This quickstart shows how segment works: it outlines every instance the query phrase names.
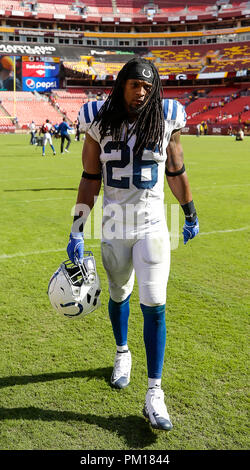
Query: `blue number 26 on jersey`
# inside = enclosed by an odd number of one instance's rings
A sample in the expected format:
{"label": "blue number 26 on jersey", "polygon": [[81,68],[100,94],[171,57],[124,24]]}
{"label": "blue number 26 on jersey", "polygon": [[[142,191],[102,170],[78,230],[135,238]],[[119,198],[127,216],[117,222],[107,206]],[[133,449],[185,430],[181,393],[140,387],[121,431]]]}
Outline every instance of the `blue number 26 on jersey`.
{"label": "blue number 26 on jersey", "polygon": [[[113,150],[117,151],[119,149],[121,152],[121,159],[117,160],[108,161],[106,164],[107,174],[107,185],[113,187],[123,189],[129,189],[130,185],[130,177],[121,177],[121,179],[117,179],[113,178],[113,168],[124,168],[130,163],[131,153],[129,146],[123,142],[116,142],[108,141],[104,147],[104,153],[110,154]],[[157,183],[158,177],[158,165],[156,161],[152,160],[142,160],[142,157],[134,156],[133,159],[133,170],[132,183],[139,189],[149,189],[153,187]],[[151,168],[151,180],[142,180],[142,168]]]}

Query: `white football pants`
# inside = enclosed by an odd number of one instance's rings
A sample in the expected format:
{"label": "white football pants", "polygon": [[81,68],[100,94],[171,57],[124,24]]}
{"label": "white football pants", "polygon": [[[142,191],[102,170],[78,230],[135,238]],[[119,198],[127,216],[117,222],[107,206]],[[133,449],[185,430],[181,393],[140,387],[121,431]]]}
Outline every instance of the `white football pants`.
{"label": "white football pants", "polygon": [[50,133],[45,133],[43,139],[43,146],[47,146],[46,145],[48,141],[51,146],[52,144],[52,138]]}
{"label": "white football pants", "polygon": [[107,240],[103,239],[101,244],[102,254],[102,261],[108,277],[110,297],[116,302],[120,302],[126,299],[131,293],[133,289],[135,274],[138,282],[140,303],[149,306],[165,305],[166,301],[166,295],[170,266],[170,242],[167,227],[159,232],[152,232],[144,235],[144,238],[130,240],[122,239]]}

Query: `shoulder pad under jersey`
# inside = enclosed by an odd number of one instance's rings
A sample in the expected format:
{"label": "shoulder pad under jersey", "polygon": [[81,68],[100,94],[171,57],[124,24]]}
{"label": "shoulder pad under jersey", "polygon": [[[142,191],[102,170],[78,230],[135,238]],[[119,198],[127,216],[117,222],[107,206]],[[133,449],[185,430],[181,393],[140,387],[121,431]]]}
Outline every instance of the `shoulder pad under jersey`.
{"label": "shoulder pad under jersey", "polygon": [[164,99],[163,102],[163,106],[164,120],[167,121],[171,121],[172,127],[173,125],[173,130],[176,129],[180,129],[184,127],[185,127],[187,118],[186,112],[184,107],[179,101],[171,99]]}
{"label": "shoulder pad under jersey", "polygon": [[79,130],[83,132],[86,132],[89,128],[97,114],[102,105],[103,105],[104,101],[100,100],[97,101],[93,101],[83,104],[79,111],[78,115],[79,125]]}

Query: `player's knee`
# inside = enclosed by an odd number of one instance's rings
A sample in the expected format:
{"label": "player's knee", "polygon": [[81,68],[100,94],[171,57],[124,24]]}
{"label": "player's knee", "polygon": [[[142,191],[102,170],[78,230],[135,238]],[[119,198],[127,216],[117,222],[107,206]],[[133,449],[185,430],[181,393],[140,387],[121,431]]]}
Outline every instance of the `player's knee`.
{"label": "player's knee", "polygon": [[123,280],[125,279],[119,279],[119,277],[117,277],[116,281],[115,281],[109,277],[109,290],[110,296],[114,301],[118,303],[122,302],[130,296],[133,290],[134,281],[134,277],[133,272],[132,275],[128,278],[130,279]]}
{"label": "player's knee", "polygon": [[140,303],[146,306],[153,307],[155,307],[166,304],[166,289],[159,286],[145,285],[140,289],[139,288]]}
{"label": "player's knee", "polygon": [[130,296],[132,292],[133,286],[129,286],[128,285],[121,287],[113,286],[109,286],[109,290],[111,299],[115,302],[118,303],[120,303],[124,301]]}

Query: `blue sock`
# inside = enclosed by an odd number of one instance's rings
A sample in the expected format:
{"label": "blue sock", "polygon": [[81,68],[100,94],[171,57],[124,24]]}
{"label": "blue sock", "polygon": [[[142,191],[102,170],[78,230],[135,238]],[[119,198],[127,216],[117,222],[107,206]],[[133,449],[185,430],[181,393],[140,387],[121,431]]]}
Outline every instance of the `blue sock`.
{"label": "blue sock", "polygon": [[42,151],[44,154],[45,152],[45,146],[43,146]]}
{"label": "blue sock", "polygon": [[166,334],[165,311],[165,305],[151,307],[141,304],[141,308],[143,313],[144,319],[144,340],[146,352],[148,373],[148,377],[157,379],[161,378],[164,359],[165,348],[166,342]]}
{"label": "blue sock", "polygon": [[54,146],[52,144],[51,147],[53,151],[54,153],[55,151]]}
{"label": "blue sock", "polygon": [[129,313],[129,303],[130,295],[123,301],[118,303],[114,301],[110,298],[108,306],[109,310],[109,314],[111,322],[116,343],[117,346],[122,346],[127,344],[128,323]]}

